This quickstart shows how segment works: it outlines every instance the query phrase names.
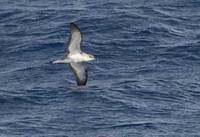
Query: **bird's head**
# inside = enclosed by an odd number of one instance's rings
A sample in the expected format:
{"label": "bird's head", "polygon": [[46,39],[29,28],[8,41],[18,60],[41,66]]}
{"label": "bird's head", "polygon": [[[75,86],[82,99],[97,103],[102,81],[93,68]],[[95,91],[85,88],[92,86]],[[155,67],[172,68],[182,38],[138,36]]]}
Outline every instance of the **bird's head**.
{"label": "bird's head", "polygon": [[86,61],[96,60],[95,59],[95,57],[93,55],[84,53],[84,57]]}

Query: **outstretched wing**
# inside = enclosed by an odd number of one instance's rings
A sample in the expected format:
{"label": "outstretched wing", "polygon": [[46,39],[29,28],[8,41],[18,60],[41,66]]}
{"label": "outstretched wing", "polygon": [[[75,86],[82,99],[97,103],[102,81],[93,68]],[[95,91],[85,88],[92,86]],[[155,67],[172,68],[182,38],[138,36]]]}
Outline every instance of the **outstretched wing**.
{"label": "outstretched wing", "polygon": [[69,49],[65,51],[71,53],[73,54],[75,53],[79,53],[82,51],[80,50],[81,38],[82,38],[80,28],[79,30],[78,26],[73,23],[70,23],[70,37],[68,43],[66,45],[66,49]]}
{"label": "outstretched wing", "polygon": [[76,78],[76,81],[78,86],[85,85],[86,85],[88,76],[87,66],[86,68],[85,64],[79,62],[79,63],[72,62],[74,63],[69,63],[69,65],[73,72]]}

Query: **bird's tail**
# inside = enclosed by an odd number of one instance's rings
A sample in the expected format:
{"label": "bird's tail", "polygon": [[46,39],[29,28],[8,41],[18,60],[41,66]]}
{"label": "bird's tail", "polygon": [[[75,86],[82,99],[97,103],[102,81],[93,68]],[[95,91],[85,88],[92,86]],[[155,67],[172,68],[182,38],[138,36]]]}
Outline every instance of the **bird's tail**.
{"label": "bird's tail", "polygon": [[54,64],[58,64],[69,63],[69,61],[65,59],[63,59],[65,60],[59,59],[52,62]]}

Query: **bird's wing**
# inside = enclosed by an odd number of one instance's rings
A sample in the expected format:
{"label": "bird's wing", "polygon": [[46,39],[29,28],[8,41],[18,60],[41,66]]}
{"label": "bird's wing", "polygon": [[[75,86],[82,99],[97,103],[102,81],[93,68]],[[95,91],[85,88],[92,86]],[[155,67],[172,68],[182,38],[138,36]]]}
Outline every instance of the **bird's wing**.
{"label": "bird's wing", "polygon": [[73,72],[76,78],[77,85],[81,86],[82,85],[86,85],[88,76],[87,66],[86,68],[85,64],[79,62],[79,63],[72,62],[74,63],[69,63],[69,65]]}
{"label": "bird's wing", "polygon": [[67,51],[68,52],[72,54],[75,53],[79,53],[81,52],[80,48],[81,40],[82,35],[81,37],[81,32],[77,25],[73,24],[75,23],[70,23],[70,37],[68,43],[66,45],[66,50],[67,48],[66,53],[67,55]]}

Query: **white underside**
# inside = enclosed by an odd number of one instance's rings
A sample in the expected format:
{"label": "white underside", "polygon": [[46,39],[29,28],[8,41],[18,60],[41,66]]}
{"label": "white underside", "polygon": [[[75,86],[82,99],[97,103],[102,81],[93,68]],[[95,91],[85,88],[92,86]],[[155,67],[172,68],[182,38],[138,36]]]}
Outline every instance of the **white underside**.
{"label": "white underside", "polygon": [[68,55],[68,59],[72,61],[73,62],[77,62],[88,61],[90,60],[86,60],[88,59],[84,56],[78,53],[76,54],[72,54],[72,55],[70,54]]}
{"label": "white underside", "polygon": [[71,54],[69,54],[66,59],[61,59],[63,60],[60,59],[52,62],[55,64],[58,63],[67,63],[78,62],[89,61],[94,60],[86,57],[87,56],[85,56],[79,53],[75,54],[69,55]]}

